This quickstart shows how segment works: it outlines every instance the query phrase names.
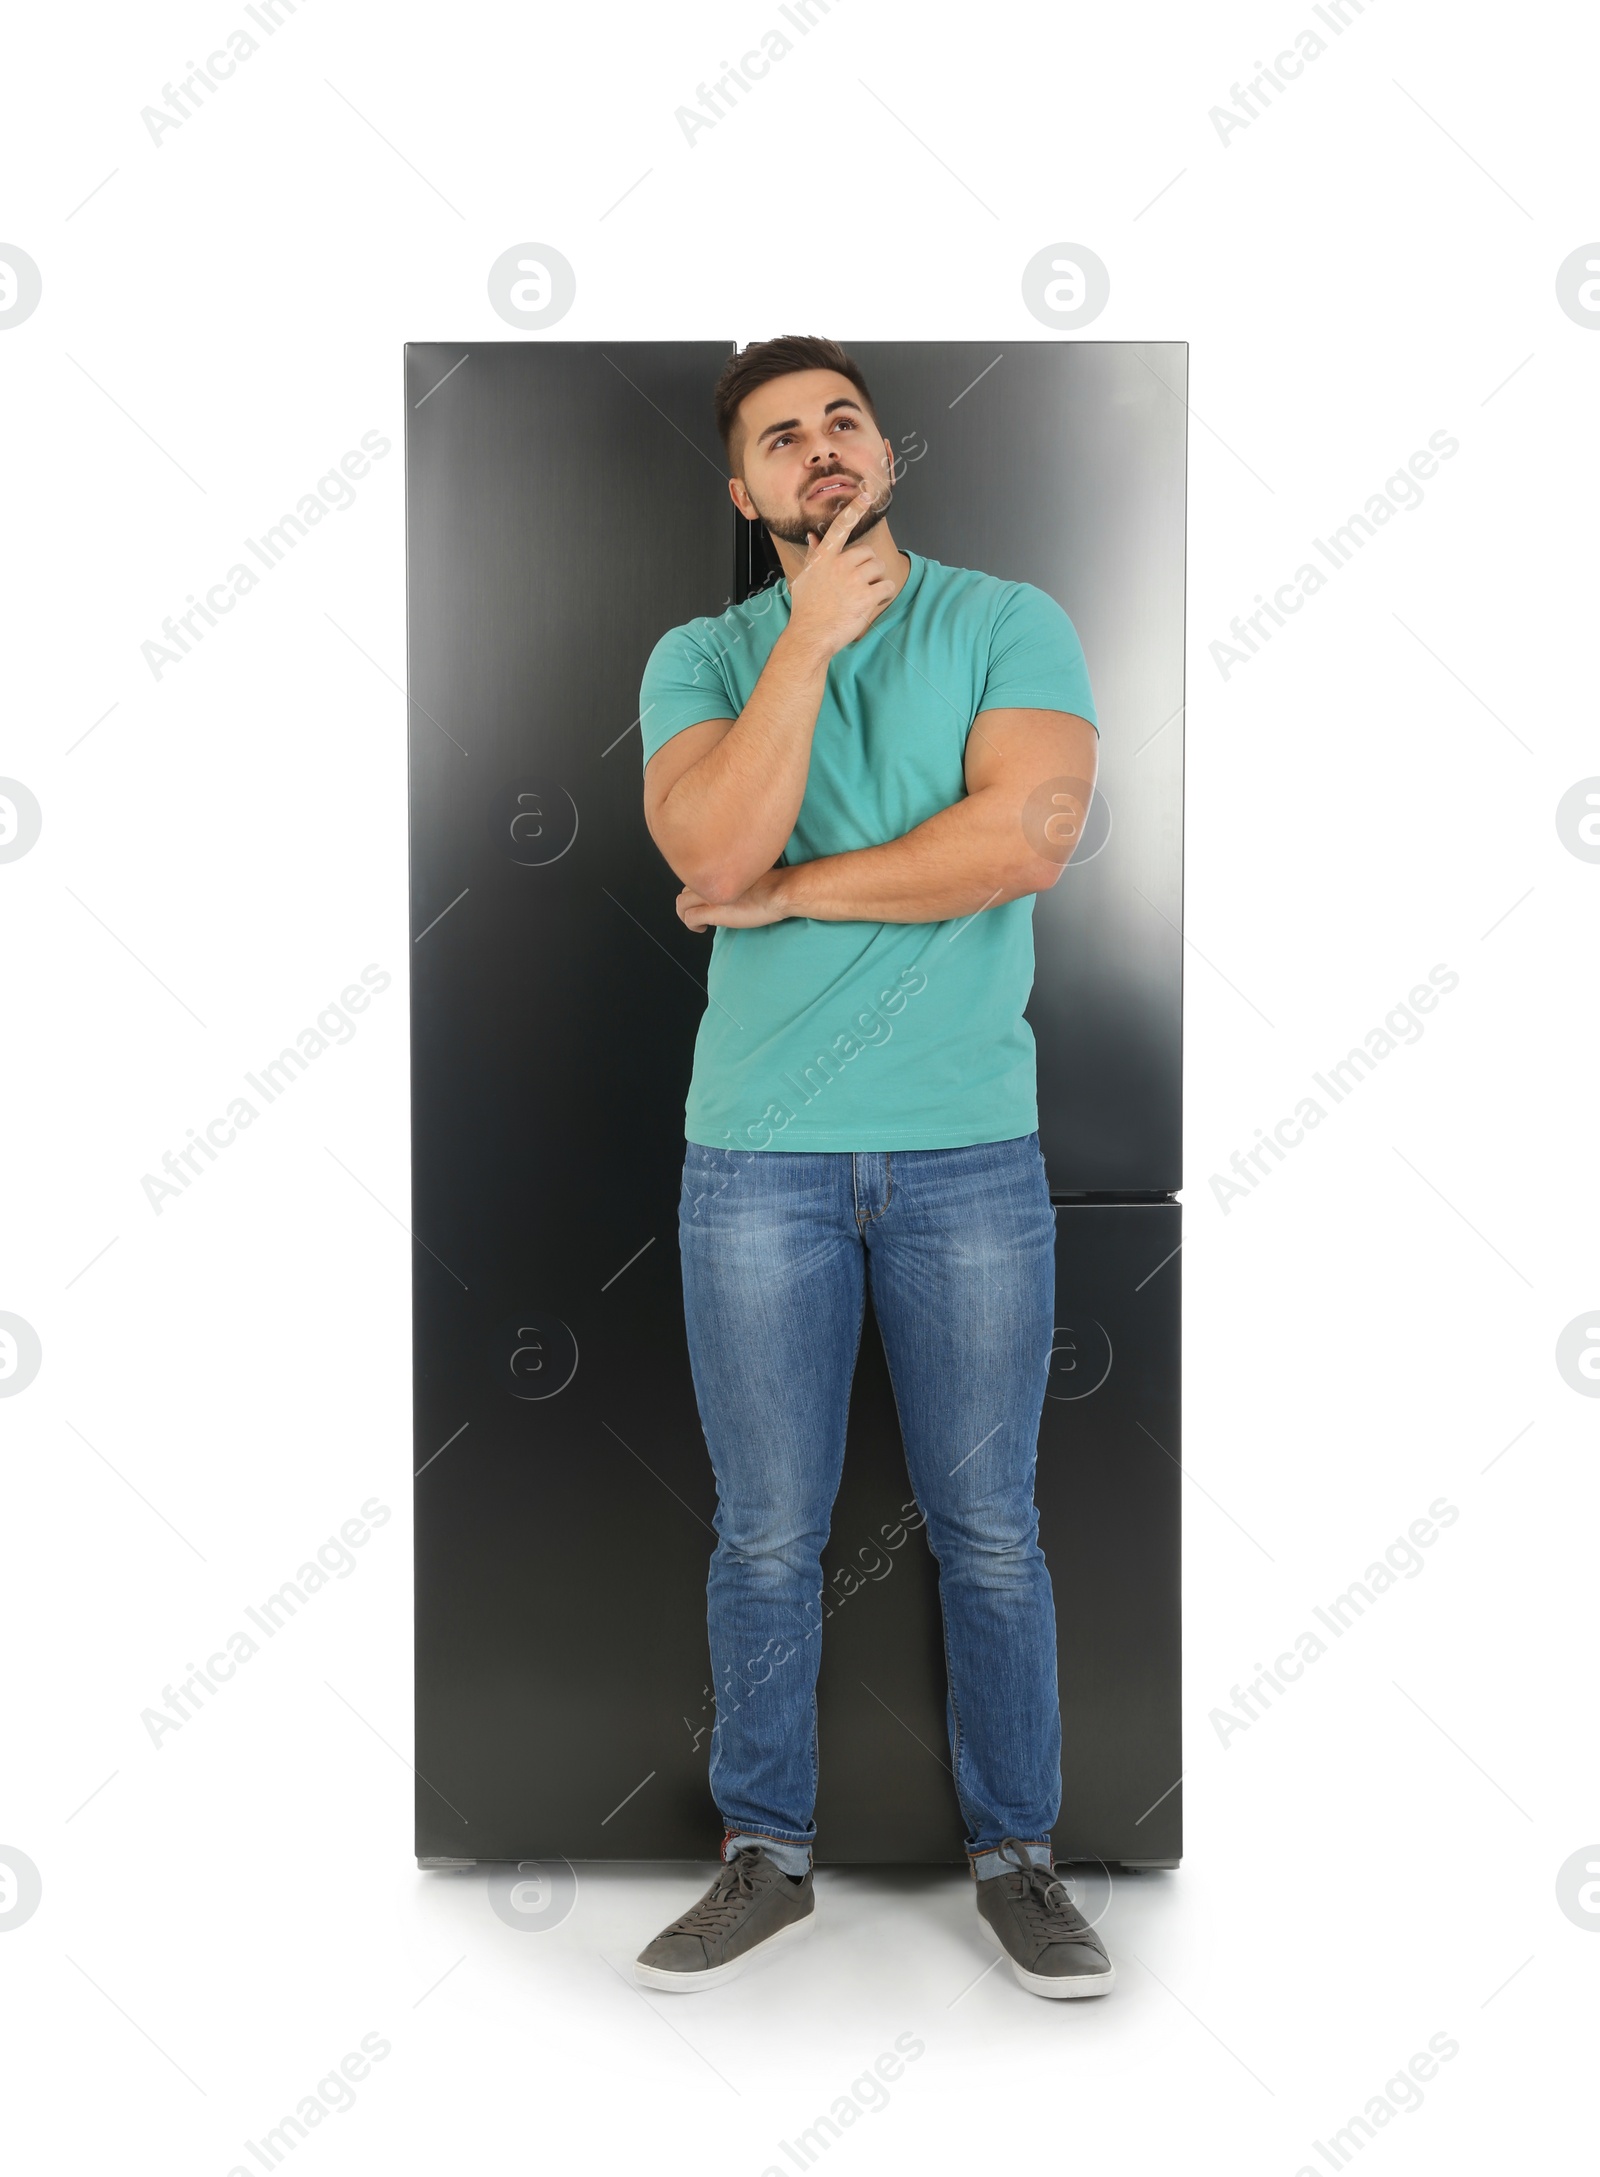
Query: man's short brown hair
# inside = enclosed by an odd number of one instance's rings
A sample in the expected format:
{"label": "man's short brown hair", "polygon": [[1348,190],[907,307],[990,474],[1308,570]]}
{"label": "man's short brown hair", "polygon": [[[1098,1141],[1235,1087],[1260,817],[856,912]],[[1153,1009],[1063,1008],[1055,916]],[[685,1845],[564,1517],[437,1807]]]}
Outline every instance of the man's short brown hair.
{"label": "man's short brown hair", "polygon": [[715,418],[731,470],[742,470],[743,450],[742,437],[736,455],[733,440],[739,406],[754,389],[780,376],[819,369],[837,372],[854,384],[876,426],[875,407],[861,369],[836,342],[814,336],[783,336],[764,342],[752,343],[731,358],[718,379],[713,395]]}

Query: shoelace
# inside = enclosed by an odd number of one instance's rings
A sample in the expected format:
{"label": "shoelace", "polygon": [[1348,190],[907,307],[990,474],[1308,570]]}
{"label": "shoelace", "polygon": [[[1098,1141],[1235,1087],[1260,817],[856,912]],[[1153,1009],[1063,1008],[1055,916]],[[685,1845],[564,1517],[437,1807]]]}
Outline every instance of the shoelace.
{"label": "shoelace", "polygon": [[1008,1895],[1018,1900],[1031,1931],[1046,1941],[1085,1941],[1099,1949],[1099,1940],[1072,1901],[1066,1883],[1048,1868],[1031,1863],[1020,1840],[1006,1837],[998,1848],[1000,1856],[1012,1863],[1004,1869]]}
{"label": "shoelace", "polygon": [[756,1892],[756,1873],[763,1856],[760,1847],[744,1846],[724,1867],[705,1896],[685,1913],[667,1932],[714,1936],[723,1932]]}

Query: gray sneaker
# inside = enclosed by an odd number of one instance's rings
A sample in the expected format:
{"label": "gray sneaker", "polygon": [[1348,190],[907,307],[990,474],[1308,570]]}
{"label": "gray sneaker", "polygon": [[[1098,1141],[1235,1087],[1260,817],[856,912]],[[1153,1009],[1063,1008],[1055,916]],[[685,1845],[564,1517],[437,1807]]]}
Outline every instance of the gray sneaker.
{"label": "gray sneaker", "polygon": [[995,1876],[976,1882],[978,1911],[989,1933],[1010,1960],[1014,1976],[1025,1989],[1049,1998],[1074,1998],[1104,1994],[1114,1986],[1115,1972],[1101,1939],[1070,1900],[1065,1884],[1050,1868],[1031,1865],[1021,1841],[1007,1837],[998,1851],[1013,1864]]}
{"label": "gray sneaker", "polygon": [[723,1984],[741,1973],[754,1955],[811,1932],[815,1919],[813,1876],[810,1869],[799,1883],[786,1876],[759,1846],[744,1846],[725,1864],[702,1899],[649,1943],[634,1965],[636,1981],[649,1988],[674,1991],[699,1990]]}

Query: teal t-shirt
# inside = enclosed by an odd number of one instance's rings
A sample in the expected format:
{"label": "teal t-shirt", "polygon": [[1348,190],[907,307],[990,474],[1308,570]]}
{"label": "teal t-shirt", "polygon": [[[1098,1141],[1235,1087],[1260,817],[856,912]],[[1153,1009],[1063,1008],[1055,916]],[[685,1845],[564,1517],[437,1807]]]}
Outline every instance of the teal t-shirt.
{"label": "teal t-shirt", "polygon": [[[954,1147],[1025,1136],[1038,1126],[1034,1037],[1023,1015],[1034,977],[1031,894],[956,920],[917,924],[791,919],[754,929],[715,928],[685,1117],[688,1141],[743,1150],[858,1151]],[[911,569],[892,603],[862,635],[830,659],[802,805],[782,859],[789,864],[890,842],[965,796],[964,749],[974,718],[998,707],[1055,708],[1097,723],[1082,646],[1067,612],[1042,589],[906,553]],[[645,666],[640,701],[644,761],[689,725],[740,714],[790,613],[789,585],[780,581],[715,618],[700,618],[663,634]]]}

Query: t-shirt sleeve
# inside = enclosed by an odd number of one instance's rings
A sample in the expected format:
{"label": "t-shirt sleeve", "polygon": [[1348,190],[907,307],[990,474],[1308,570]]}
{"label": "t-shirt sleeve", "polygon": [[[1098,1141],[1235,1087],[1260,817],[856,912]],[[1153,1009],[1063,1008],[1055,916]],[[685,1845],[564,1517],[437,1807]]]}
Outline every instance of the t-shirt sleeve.
{"label": "t-shirt sleeve", "polygon": [[1055,599],[1033,584],[1011,583],[992,625],[987,679],[977,710],[1011,707],[1055,709],[1085,718],[1099,730],[1084,652],[1072,620]]}
{"label": "t-shirt sleeve", "polygon": [[656,643],[645,666],[640,689],[640,726],[645,764],[672,737],[691,726],[714,719],[737,718],[741,707],[729,690],[721,664],[711,647],[696,634],[694,622],[668,630]]}

